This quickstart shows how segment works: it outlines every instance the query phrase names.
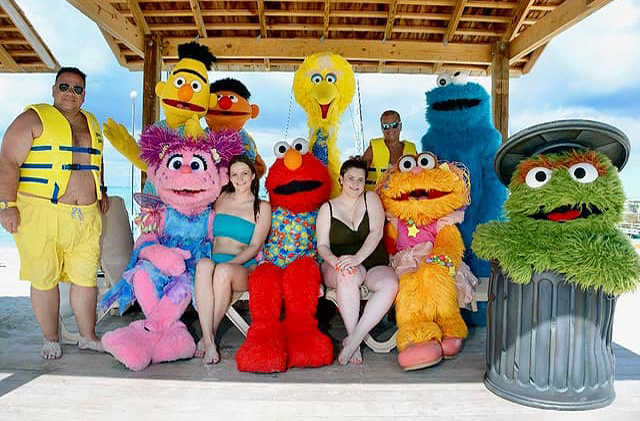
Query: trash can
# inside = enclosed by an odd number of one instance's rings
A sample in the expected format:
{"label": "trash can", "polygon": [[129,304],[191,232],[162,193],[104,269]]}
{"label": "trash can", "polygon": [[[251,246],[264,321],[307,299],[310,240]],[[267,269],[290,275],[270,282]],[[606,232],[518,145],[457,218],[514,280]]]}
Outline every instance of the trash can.
{"label": "trash can", "polygon": [[563,275],[553,272],[534,273],[531,282],[527,284],[515,284],[503,273],[499,263],[492,261],[487,318],[486,361],[485,385],[488,389],[502,398],[524,405],[546,409],[567,410],[587,410],[607,406],[615,399],[614,382],[614,357],[611,346],[612,329],[616,298],[600,290],[583,290],[572,283],[565,282]]}

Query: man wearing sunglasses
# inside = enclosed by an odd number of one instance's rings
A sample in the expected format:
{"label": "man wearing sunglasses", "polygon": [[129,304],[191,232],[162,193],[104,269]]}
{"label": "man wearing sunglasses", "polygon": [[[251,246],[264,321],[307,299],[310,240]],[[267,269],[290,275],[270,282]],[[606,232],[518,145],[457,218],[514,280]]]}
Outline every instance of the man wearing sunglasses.
{"label": "man wearing sunglasses", "polygon": [[416,154],[416,148],[415,144],[406,140],[400,141],[400,133],[402,128],[402,124],[400,116],[398,112],[394,110],[388,110],[383,112],[380,119],[381,127],[384,137],[380,138],[372,139],[369,146],[363,155],[363,159],[369,167],[365,186],[367,190],[374,190],[376,183],[389,166],[393,165],[403,156],[407,154]]}
{"label": "man wearing sunglasses", "polygon": [[58,72],[52,89],[53,105],[43,104],[31,105],[11,123],[5,133],[0,154],[0,222],[4,229],[13,234],[21,259],[20,279],[31,282],[31,303],[44,337],[41,356],[46,359],[60,358],[62,353],[58,336],[58,313],[60,304],[58,282],[71,282],[70,299],[80,334],[79,348],[104,352],[95,332],[97,288],[96,279],[100,255],[101,213],[108,210],[108,200],[103,182],[102,157],[103,140],[100,125],[94,116],[81,108],[85,98],[85,74],[77,68],[63,67]]}

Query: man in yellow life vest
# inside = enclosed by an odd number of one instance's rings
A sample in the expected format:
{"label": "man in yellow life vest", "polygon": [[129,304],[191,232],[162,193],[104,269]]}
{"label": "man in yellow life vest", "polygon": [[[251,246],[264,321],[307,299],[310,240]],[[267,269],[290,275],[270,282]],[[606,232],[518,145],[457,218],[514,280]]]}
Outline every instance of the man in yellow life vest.
{"label": "man in yellow life vest", "polygon": [[103,139],[99,123],[91,113],[81,109],[85,96],[86,75],[77,68],[64,67],[59,70],[52,89],[53,105],[43,104],[31,105],[13,121],[5,133],[0,154],[0,222],[5,230],[13,234],[21,259],[20,278],[31,282],[31,303],[44,337],[41,356],[46,359],[57,359],[62,355],[58,334],[58,315],[60,303],[58,281],[71,282],[70,299],[81,337],[78,343],[79,348],[105,352],[95,333],[97,292],[96,279],[100,257],[101,213],[108,210],[108,201],[103,183],[102,158]]}
{"label": "man in yellow life vest", "polygon": [[402,124],[400,116],[398,112],[394,110],[387,110],[382,113],[380,120],[384,138],[379,138],[371,139],[369,146],[363,155],[363,159],[369,167],[365,186],[367,190],[373,191],[377,182],[388,167],[393,165],[403,156],[409,154],[414,155],[417,153],[415,144],[406,140],[400,141],[400,133],[402,128]]}

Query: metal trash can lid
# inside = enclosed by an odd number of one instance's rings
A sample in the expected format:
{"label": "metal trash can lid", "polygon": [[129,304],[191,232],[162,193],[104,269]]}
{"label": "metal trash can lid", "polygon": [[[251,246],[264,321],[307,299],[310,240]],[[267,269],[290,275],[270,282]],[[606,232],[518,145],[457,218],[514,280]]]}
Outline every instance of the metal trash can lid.
{"label": "metal trash can lid", "polygon": [[610,125],[597,121],[576,119],[547,122],[532,126],[514,134],[498,149],[494,161],[494,168],[499,178],[503,184],[508,185],[513,173],[520,162],[530,157],[540,154],[561,152],[570,149],[592,149],[609,157],[614,165],[621,171],[628,159],[630,151],[630,144],[626,135],[618,129]]}

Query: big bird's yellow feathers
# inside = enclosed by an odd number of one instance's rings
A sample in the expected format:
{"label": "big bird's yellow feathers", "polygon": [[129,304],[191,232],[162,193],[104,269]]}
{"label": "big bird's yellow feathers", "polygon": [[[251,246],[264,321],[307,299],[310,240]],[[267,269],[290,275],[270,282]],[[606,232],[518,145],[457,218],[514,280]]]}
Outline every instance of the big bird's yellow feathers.
{"label": "big bird's yellow feathers", "polygon": [[332,183],[332,197],[339,194],[340,188],[338,184],[340,161],[340,156],[337,145],[337,136],[340,117],[352,101],[355,89],[355,77],[351,66],[343,57],[334,53],[325,52],[314,54],[306,58],[294,75],[293,90],[296,100],[306,113],[309,130],[310,147],[314,155],[327,165]]}

